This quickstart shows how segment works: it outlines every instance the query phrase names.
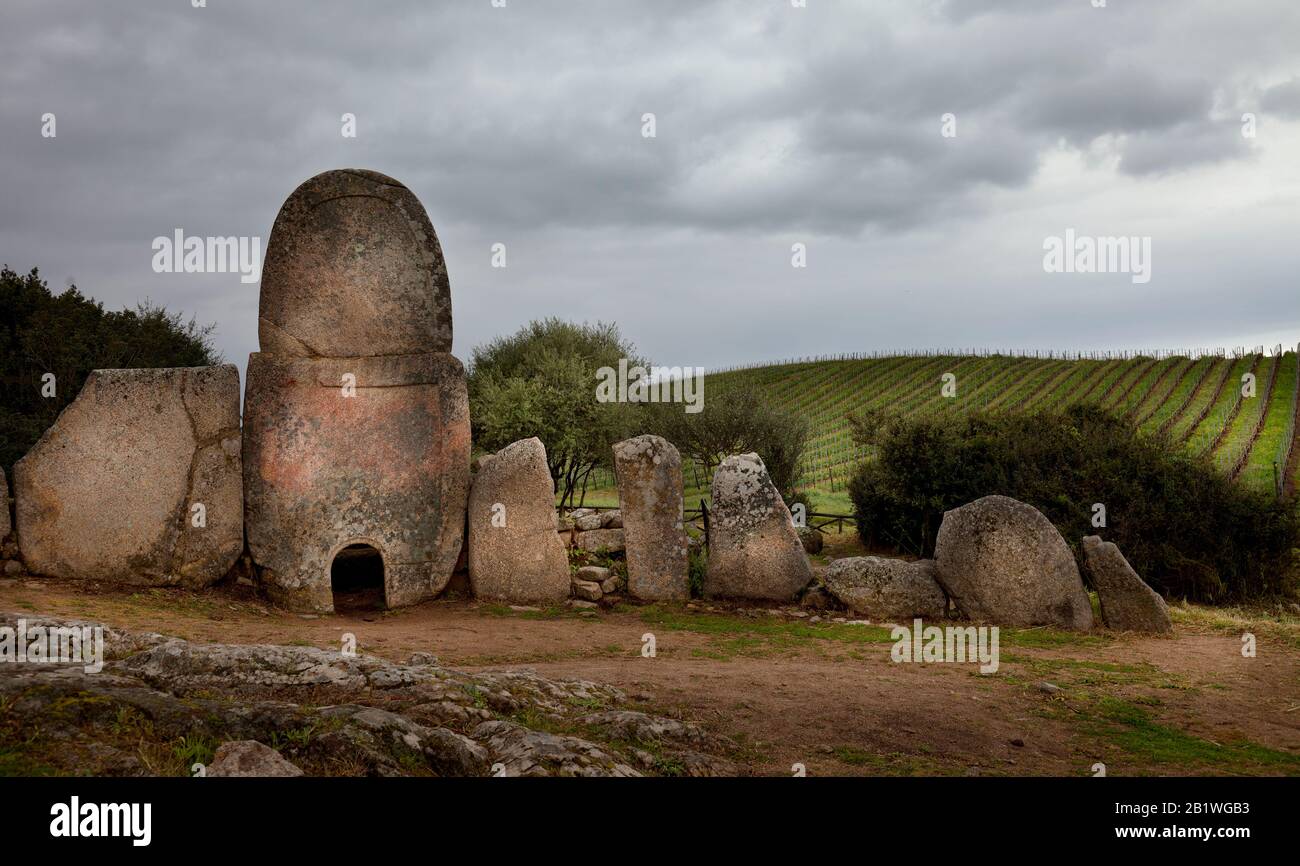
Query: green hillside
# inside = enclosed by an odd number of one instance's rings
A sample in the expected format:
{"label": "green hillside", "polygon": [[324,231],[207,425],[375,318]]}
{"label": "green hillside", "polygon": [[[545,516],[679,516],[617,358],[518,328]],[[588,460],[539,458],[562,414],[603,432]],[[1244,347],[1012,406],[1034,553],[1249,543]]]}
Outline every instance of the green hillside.
{"label": "green hillside", "polygon": [[[978,410],[998,412],[1053,412],[1078,403],[1090,403],[1123,414],[1144,431],[1166,433],[1172,446],[1208,455],[1222,471],[1244,485],[1274,490],[1276,472],[1289,492],[1300,479],[1300,455],[1293,446],[1299,382],[1296,352],[1277,348],[1269,352],[1211,352],[1110,357],[1049,357],[990,354],[948,354],[810,359],[709,373],[705,390],[723,383],[748,383],[763,389],[774,403],[808,417],[812,429],[801,485],[828,492],[844,490],[856,462],[870,457],[870,450],[853,443],[848,424],[849,413],[878,408],[905,415],[965,413]],[[1243,396],[1244,375],[1255,375],[1255,396]],[[945,374],[952,374],[955,394],[944,395]]]}

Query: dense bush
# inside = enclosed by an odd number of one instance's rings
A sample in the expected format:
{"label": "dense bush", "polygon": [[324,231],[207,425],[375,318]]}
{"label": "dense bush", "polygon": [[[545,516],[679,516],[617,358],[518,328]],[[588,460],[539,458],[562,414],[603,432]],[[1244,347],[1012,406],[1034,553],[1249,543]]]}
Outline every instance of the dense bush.
{"label": "dense bush", "polygon": [[467,374],[474,446],[492,453],[518,440],[536,436],[546,447],[548,467],[562,502],[572,505],[596,466],[612,464],[612,445],[635,432],[633,405],[625,402],[600,402],[597,398],[598,371],[604,367],[617,369],[622,358],[632,367],[643,364],[613,324],[578,324],[552,318],[531,322],[512,335],[496,339],[473,350]]}
{"label": "dense bush", "polygon": [[[8,473],[80,391],[88,374],[94,369],[201,366],[222,362],[211,343],[212,326],[203,327],[147,303],[134,310],[106,311],[101,304],[82,295],[74,285],[56,296],[35,269],[23,277],[6,267],[0,270],[0,462]],[[55,374],[55,397],[42,397],[43,375]]]}
{"label": "dense bush", "polygon": [[[1093,407],[1076,406],[1058,415],[974,415],[956,420],[864,418],[854,423],[860,440],[878,447],[877,459],[862,464],[849,485],[860,533],[867,546],[885,546],[916,555],[931,555],[943,512],[992,493],[1014,497],[1042,510],[1076,549],[1083,535],[1096,534],[1116,543],[1138,573],[1160,592],[1201,601],[1240,598],[1293,590],[1293,551],[1300,539],[1295,505],[1236,485],[1201,458],[1189,456],[1160,439],[1139,435],[1127,422]],[[1093,503],[1105,505],[1106,527],[1093,528]]]}

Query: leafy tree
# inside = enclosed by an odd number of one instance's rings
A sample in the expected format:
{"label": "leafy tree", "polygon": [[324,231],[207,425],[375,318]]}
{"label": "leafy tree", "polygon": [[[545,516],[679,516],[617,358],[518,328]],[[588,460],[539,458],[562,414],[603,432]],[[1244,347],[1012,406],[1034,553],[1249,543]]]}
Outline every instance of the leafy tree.
{"label": "leafy tree", "polygon": [[[1159,592],[1202,600],[1251,597],[1294,589],[1293,549],[1300,545],[1300,530],[1295,505],[1233,483],[1206,459],[1182,452],[1157,436],[1143,436],[1123,419],[1091,406],[1075,406],[1059,414],[975,414],[961,419],[868,417],[855,424],[860,441],[877,446],[877,458],[861,464],[849,486],[861,537],[867,546],[885,546],[917,555],[932,555],[943,512],[987,495],[1002,494],[1029,503],[1043,512],[1075,547],[1084,535],[1097,534],[1116,543],[1137,572]],[[1094,502],[1105,505],[1107,525],[1103,529],[1092,526]]]}
{"label": "leafy tree", "polygon": [[636,415],[632,404],[597,401],[598,372],[603,366],[617,370],[622,358],[631,366],[645,365],[613,324],[574,324],[554,317],[530,323],[513,335],[497,339],[472,351],[468,374],[471,414],[475,446],[492,453],[517,440],[536,436],[545,444],[549,470],[563,504],[572,505],[595,467],[611,465],[613,443],[633,434]]}
{"label": "leafy tree", "polygon": [[762,458],[775,485],[789,503],[796,497],[795,489],[809,431],[808,423],[803,417],[774,407],[760,390],[746,383],[705,389],[702,411],[687,414],[679,403],[642,404],[646,428],[671,442],[685,455],[704,468],[710,479],[716,466],[727,456],[741,453],[756,452]]}
{"label": "leafy tree", "polygon": [[[51,292],[36,268],[23,277],[5,266],[0,271],[0,462],[8,472],[78,394],[88,374],[94,369],[199,366],[222,363],[210,340],[215,326],[199,326],[146,301],[134,310],[105,311],[102,304],[82,295],[74,285],[58,295]],[[42,396],[43,377],[51,372],[55,377],[55,397]]]}

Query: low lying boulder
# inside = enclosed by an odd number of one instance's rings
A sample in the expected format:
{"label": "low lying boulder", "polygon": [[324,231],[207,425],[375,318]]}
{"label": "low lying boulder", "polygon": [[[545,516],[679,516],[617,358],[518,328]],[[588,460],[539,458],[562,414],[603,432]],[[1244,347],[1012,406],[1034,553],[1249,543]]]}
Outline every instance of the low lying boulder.
{"label": "low lying boulder", "polygon": [[1088,631],[1093,623],[1092,609],[1072,552],[1053,524],[1035,507],[1008,497],[992,495],[947,512],[937,534],[934,576],[961,612],[974,620],[1010,626],[1047,626]]}
{"label": "low lying boulder", "polygon": [[914,562],[871,556],[840,559],[832,562],[823,574],[822,580],[827,590],[851,611],[876,621],[901,621],[919,617],[926,619],[944,618],[947,610],[947,596],[934,578],[934,561],[922,560]]}
{"label": "low lying boulder", "polygon": [[604,521],[604,517],[600,512],[592,511],[592,512],[573,519],[574,527],[579,531],[587,531],[596,530],[602,528]]}
{"label": "low lying boulder", "polygon": [[1087,536],[1082,539],[1084,571],[1093,587],[1097,591],[1103,620],[1108,627],[1116,630],[1163,634],[1173,632],[1166,601],[1140,578],[1114,543],[1104,541],[1098,536]]}
{"label": "low lying boulder", "polygon": [[817,554],[822,551],[824,544],[824,539],[822,534],[819,530],[807,526],[798,528],[798,535],[806,553],[811,554]]}
{"label": "low lying boulder", "polygon": [[255,740],[224,742],[217,750],[212,761],[206,768],[205,775],[209,777],[251,777],[255,778],[278,777],[296,777],[304,775],[301,769],[285,759],[275,750]]}

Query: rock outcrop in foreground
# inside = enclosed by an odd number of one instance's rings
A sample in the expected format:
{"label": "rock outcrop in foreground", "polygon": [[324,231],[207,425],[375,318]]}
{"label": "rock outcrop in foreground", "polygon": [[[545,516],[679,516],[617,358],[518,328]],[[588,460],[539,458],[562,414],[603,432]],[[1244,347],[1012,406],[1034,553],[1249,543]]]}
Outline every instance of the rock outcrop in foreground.
{"label": "rock outcrop in foreground", "polygon": [[938,532],[935,554],[937,580],[961,612],[972,619],[1008,626],[1047,625],[1069,629],[1089,630],[1093,623],[1092,609],[1071,550],[1053,524],[1034,507],[1006,496],[988,496],[947,512]]}
{"label": "rock outcrop in foreground", "polygon": [[[191,774],[193,754],[177,746],[207,745],[217,751],[219,774],[246,763],[254,774],[292,773],[277,762],[236,759],[262,750],[238,742],[252,740],[273,747],[285,761],[310,775],[569,776],[632,776],[668,772],[702,775],[735,774],[735,765],[717,755],[734,745],[691,724],[627,709],[627,697],[617,688],[590,682],[547,680],[530,671],[466,674],[415,656],[406,664],[309,647],[262,645],[198,644],[153,634],[104,629],[106,664],[100,673],[87,674],[79,664],[13,664],[0,680],[0,704],[6,704],[5,721],[25,733],[20,758],[58,774],[127,775]],[[29,634],[34,626],[85,626],[91,623],[24,617]],[[0,626],[15,627],[20,614],[0,612]]]}

